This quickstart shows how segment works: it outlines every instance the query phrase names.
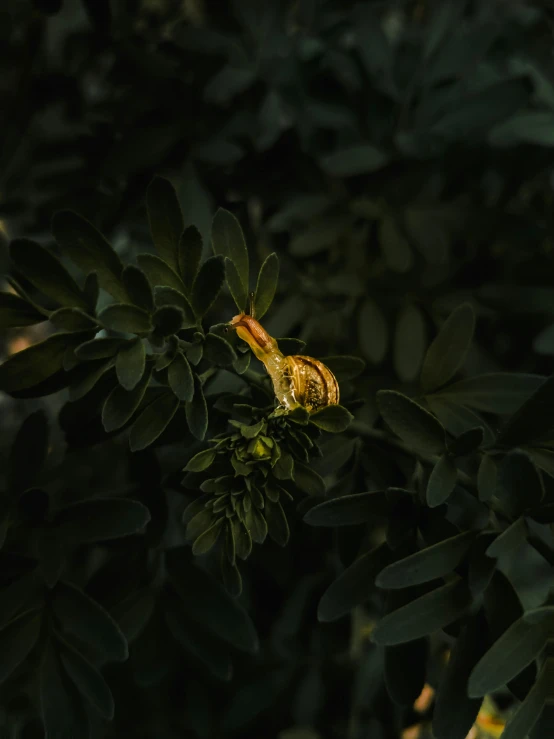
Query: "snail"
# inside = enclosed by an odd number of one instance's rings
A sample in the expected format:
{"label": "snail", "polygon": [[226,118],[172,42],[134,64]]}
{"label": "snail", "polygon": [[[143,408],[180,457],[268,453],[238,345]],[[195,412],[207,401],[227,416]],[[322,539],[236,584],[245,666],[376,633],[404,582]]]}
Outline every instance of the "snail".
{"label": "snail", "polygon": [[281,406],[289,410],[303,405],[310,413],[325,406],[339,403],[339,385],[331,370],[317,359],[302,355],[285,355],[280,351],[276,340],[270,336],[255,318],[253,307],[253,294],[250,294],[250,314],[242,313],[233,317],[228,326],[236,331],[238,336],[248,344],[257,358],[263,363],[272,381],[275,394]]}

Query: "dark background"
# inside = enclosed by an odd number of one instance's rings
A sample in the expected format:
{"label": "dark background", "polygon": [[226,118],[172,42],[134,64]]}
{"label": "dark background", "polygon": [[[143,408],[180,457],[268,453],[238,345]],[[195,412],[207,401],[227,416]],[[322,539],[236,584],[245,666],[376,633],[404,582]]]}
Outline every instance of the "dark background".
{"label": "dark background", "polygon": [[[50,221],[56,211],[70,207],[88,218],[107,235],[124,261],[151,247],[145,205],[146,187],[156,173],[171,178],[186,221],[200,228],[208,255],[211,217],[219,206],[233,211],[242,224],[255,268],[274,250],[282,263],[279,289],[264,324],[271,335],[301,337],[313,356],[344,354],[364,357],[368,368],[356,385],[357,419],[372,425],[378,416],[374,393],[385,386],[413,392],[426,349],[446,316],[459,304],[469,300],[477,317],[476,333],[463,374],[505,371],[549,375],[554,354],[554,107],[553,12],[549,4],[512,0],[417,2],[199,0],[19,0],[0,9],[0,213],[2,228],[1,269],[7,271],[9,238],[28,237],[51,246]],[[344,618],[331,625],[316,622],[317,602],[344,562],[352,561],[361,539],[337,542],[332,535],[296,520],[287,550],[271,544],[258,548],[246,567],[244,602],[263,644],[258,657],[237,656],[232,683],[215,682],[199,664],[175,661],[163,629],[140,643],[129,663],[105,670],[116,699],[116,719],[95,737],[222,737],[303,739],[399,737],[401,728],[420,720],[386,698],[381,662],[363,652],[363,624]],[[122,490],[140,471],[139,462],[128,457],[125,438],[89,447],[87,438],[78,442],[63,470],[66,489]],[[2,714],[8,737],[43,737],[31,691],[17,683],[4,689]],[[17,400],[0,396],[4,461],[20,420],[41,406],[55,419],[64,397]],[[2,356],[40,337],[43,324],[31,333],[14,328],[2,335]],[[160,451],[164,475],[181,467],[185,459],[178,443]],[[87,591],[106,605],[118,599],[103,596],[119,582],[116,569],[110,582],[94,579]],[[219,301],[213,321],[227,321],[235,311],[229,299]],[[109,555],[122,560],[121,580],[129,575],[129,553],[114,546]],[[54,419],[53,437],[65,441]]]}

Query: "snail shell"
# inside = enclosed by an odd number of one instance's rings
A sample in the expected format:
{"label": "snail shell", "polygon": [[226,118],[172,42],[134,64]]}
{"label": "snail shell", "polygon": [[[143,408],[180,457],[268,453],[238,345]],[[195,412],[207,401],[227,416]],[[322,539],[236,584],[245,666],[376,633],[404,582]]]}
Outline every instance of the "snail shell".
{"label": "snail shell", "polygon": [[337,380],[329,368],[317,359],[302,355],[292,355],[286,356],[279,350],[276,340],[269,336],[258,321],[251,316],[244,314],[240,314],[232,319],[230,325],[235,328],[239,336],[249,344],[256,357],[262,361],[272,380],[276,397],[283,406],[290,410],[300,405],[310,411],[339,402],[339,388]]}

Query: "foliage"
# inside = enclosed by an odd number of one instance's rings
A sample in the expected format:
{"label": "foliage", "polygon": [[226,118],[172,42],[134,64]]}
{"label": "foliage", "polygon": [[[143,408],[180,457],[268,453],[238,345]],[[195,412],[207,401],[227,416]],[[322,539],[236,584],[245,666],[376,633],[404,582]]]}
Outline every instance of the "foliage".
{"label": "foliage", "polygon": [[[12,239],[0,256],[5,277],[0,296],[2,419],[0,525],[0,725],[11,737],[170,738],[395,739],[416,722],[438,739],[462,739],[492,702],[506,723],[505,739],[540,739],[552,733],[554,498],[552,203],[554,96],[551,11],[542,3],[400,2],[182,2],[159,0],[25,0],[0,13],[2,83],[11,110],[2,125],[2,226]],[[276,408],[272,385],[248,347],[225,327],[234,313],[246,311],[252,291],[255,313],[284,353],[318,356],[340,382],[341,403],[314,412]],[[426,684],[434,688],[434,701],[421,711],[416,702]],[[13,351],[20,337],[31,337],[30,347]]]}

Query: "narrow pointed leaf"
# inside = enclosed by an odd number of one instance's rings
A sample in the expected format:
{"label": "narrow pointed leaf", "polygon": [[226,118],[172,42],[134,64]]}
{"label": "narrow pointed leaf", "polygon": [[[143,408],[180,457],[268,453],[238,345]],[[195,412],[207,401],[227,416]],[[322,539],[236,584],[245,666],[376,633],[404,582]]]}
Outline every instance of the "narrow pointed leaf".
{"label": "narrow pointed leaf", "polygon": [[255,294],[254,307],[256,320],[260,320],[265,314],[271,305],[277,288],[279,275],[279,261],[275,251],[266,258],[261,267],[258,276]]}
{"label": "narrow pointed leaf", "polygon": [[186,228],[181,236],[179,244],[178,261],[180,274],[188,295],[190,295],[191,290],[199,268],[203,249],[202,236],[195,226],[191,225]]}
{"label": "narrow pointed leaf", "polygon": [[446,384],[462,366],[473,337],[475,325],[475,317],[470,303],[465,303],[452,312],[441,328],[438,334],[430,346],[424,358],[421,376],[421,383],[425,392],[430,392]]}
{"label": "narrow pointed leaf", "polygon": [[243,233],[240,224],[235,216],[227,210],[220,208],[215,215],[212,224],[211,240],[214,254],[229,258],[234,264],[236,268],[241,282],[246,293],[248,292],[249,280],[249,260],[248,253]]}
{"label": "narrow pointed leaf", "polygon": [[200,440],[204,439],[207,430],[208,422],[208,415],[207,406],[203,391],[201,382],[197,375],[194,375],[194,394],[192,400],[185,402],[186,419],[191,433],[196,438]]}
{"label": "narrow pointed leaf", "polygon": [[323,502],[311,508],[304,516],[304,522],[314,526],[347,526],[365,523],[373,520],[377,517],[385,517],[389,515],[391,509],[385,491],[373,491],[343,496]]}

